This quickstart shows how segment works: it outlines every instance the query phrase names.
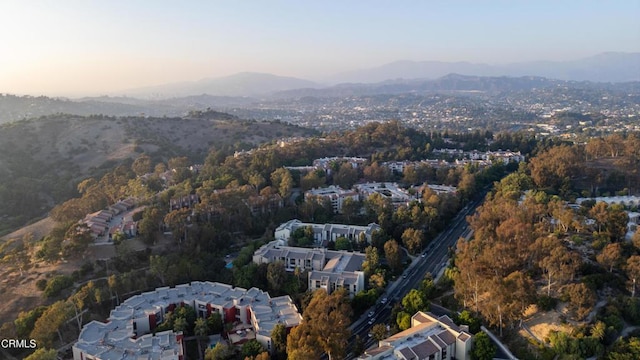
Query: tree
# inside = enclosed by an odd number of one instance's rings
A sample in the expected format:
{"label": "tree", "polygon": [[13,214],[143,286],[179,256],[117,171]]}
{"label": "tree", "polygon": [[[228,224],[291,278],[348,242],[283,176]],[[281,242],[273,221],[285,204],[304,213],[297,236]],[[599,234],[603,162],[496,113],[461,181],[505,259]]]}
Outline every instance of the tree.
{"label": "tree", "polygon": [[335,250],[350,250],[351,246],[351,244],[349,240],[345,237],[343,236],[341,236],[337,238],[335,242]]}
{"label": "tree", "polygon": [[19,338],[27,338],[32,331],[36,322],[41,316],[45,311],[48,308],[44,306],[39,306],[27,312],[20,312],[16,320],[14,320],[14,324],[16,333]]}
{"label": "tree", "polygon": [[132,169],[137,176],[141,176],[151,172],[152,168],[151,158],[148,155],[144,154],[135,159],[131,166]]}
{"label": "tree", "polygon": [[380,291],[383,290],[386,285],[385,276],[384,278],[384,273],[374,273],[376,274],[372,274],[369,278],[369,287]]}
{"label": "tree", "polygon": [[455,316],[455,322],[460,325],[463,324],[469,326],[469,330],[473,335],[479,332],[482,324],[480,320],[472,315],[470,311],[464,309],[459,315]]}
{"label": "tree", "polygon": [[573,277],[573,273],[579,265],[579,259],[576,258],[577,254],[569,252],[562,244],[556,244],[547,256],[542,259],[539,264],[547,275],[547,296],[551,296],[551,287],[553,278],[557,276],[560,279],[565,279]]}
{"label": "tree", "polygon": [[242,345],[241,352],[242,358],[247,357],[251,358],[261,353],[265,350],[263,346],[256,340],[252,339]]}
{"label": "tree", "polygon": [[174,321],[173,330],[176,332],[181,332],[186,333],[188,328],[188,324],[186,319],[183,317],[177,317]]}
{"label": "tree", "polygon": [[311,330],[310,326],[305,326],[302,324],[293,328],[287,337],[287,360],[299,360],[316,359],[320,358],[321,352],[321,348],[318,342],[318,338],[311,334]]}
{"label": "tree", "polygon": [[569,308],[575,313],[576,320],[580,321],[590,312],[595,304],[596,297],[592,290],[588,286],[583,283],[577,284],[570,284],[565,287],[565,294],[569,299]]}
{"label": "tree", "polygon": [[394,273],[399,273],[402,268],[402,255],[400,249],[397,242],[393,239],[386,242],[384,246],[385,257],[389,265]]}
{"label": "tree", "polygon": [[603,228],[606,224],[608,219],[608,210],[607,212],[608,205],[604,202],[597,202],[589,211],[589,216],[594,220],[598,227],[598,232],[601,232]]}
{"label": "tree", "polygon": [[318,354],[311,350],[316,346],[329,355],[329,359],[342,359],[346,354],[347,342],[351,333],[349,329],[351,312],[348,294],[344,289],[337,289],[329,296],[324,289],[315,291],[309,304],[304,310],[302,323],[293,329],[287,340],[287,351],[290,359],[300,359],[319,358]]}
{"label": "tree", "polygon": [[271,335],[273,350],[274,360],[282,360],[286,358],[287,342],[287,330],[285,324],[276,324],[272,330]]}
{"label": "tree", "polygon": [[607,215],[606,227],[612,241],[623,241],[625,238],[627,230],[627,226],[629,218],[623,206],[619,204],[615,204],[608,207]]}
{"label": "tree", "polygon": [[377,248],[372,246],[368,246],[365,250],[365,259],[362,265],[363,270],[367,276],[371,276],[375,272],[379,265],[379,256]]}
{"label": "tree", "polygon": [[220,333],[223,329],[223,325],[222,318],[220,314],[216,312],[212,312],[207,318],[207,324],[208,328],[211,333],[216,334]]}
{"label": "tree", "polygon": [[45,312],[38,319],[35,324],[30,336],[43,346],[48,347],[52,347],[55,334],[57,333],[61,344],[64,343],[60,329],[71,317],[73,312],[71,304],[61,300],[49,306]]}
{"label": "tree", "polygon": [[358,180],[358,173],[356,169],[348,162],[344,162],[340,167],[337,173],[333,177],[333,183],[345,189],[348,189],[352,187],[354,183]]}
{"label": "tree", "polygon": [[411,315],[405,311],[401,311],[397,313],[396,320],[398,327],[401,331],[403,331],[411,327]]}
{"label": "tree", "polygon": [[38,348],[35,352],[23,359],[25,360],[57,360],[57,351],[54,349]]}
{"label": "tree", "polygon": [[303,176],[300,180],[300,186],[303,191],[306,191],[314,188],[318,188],[325,184],[325,180],[326,180],[324,176],[320,176],[317,171],[311,171]]}
{"label": "tree", "polygon": [[404,245],[412,254],[416,253],[421,249],[424,236],[422,230],[417,230],[413,228],[407,228],[403,233],[401,238]]}
{"label": "tree", "polygon": [[286,201],[290,195],[293,187],[293,178],[290,171],[283,167],[279,168],[272,172],[270,178],[273,186],[277,189],[279,193],[282,197]]}
{"label": "tree", "polygon": [[623,261],[622,256],[622,247],[620,243],[612,243],[606,245],[601,252],[601,253],[596,256],[596,260],[606,268],[610,272],[612,272],[614,267],[616,267]]}
{"label": "tree", "polygon": [[151,255],[149,263],[150,265],[150,272],[158,278],[161,282],[163,286],[166,285],[167,276],[169,275],[170,267],[171,265],[167,257],[163,256],[155,255]]}
{"label": "tree", "polygon": [[479,332],[481,333],[476,334],[474,339],[474,343],[471,350],[471,360],[492,360],[496,353],[496,347],[491,341],[488,335],[483,332]]}
{"label": "tree", "polygon": [[375,324],[372,328],[371,332],[372,336],[376,341],[380,341],[386,338],[387,338],[387,333],[386,325],[384,324],[378,323],[380,324]]}
{"label": "tree", "polygon": [[411,314],[415,314],[419,311],[428,311],[429,307],[429,303],[425,298],[423,293],[415,289],[411,289],[409,293],[402,299],[402,305],[407,313]]}
{"label": "tree", "polygon": [[209,332],[209,328],[207,324],[207,321],[203,318],[197,318],[195,321],[194,331],[194,335],[198,336],[199,337],[203,337],[207,336]]}
{"label": "tree", "polygon": [[214,348],[208,348],[205,352],[205,360],[229,360],[234,358],[234,354],[233,349],[221,342],[218,342]]}
{"label": "tree", "polygon": [[358,201],[350,197],[348,197],[342,202],[341,212],[345,218],[348,224],[349,223],[350,223],[352,218],[357,215],[361,207],[361,203]]}
{"label": "tree", "polygon": [[275,292],[281,292],[286,281],[287,275],[284,263],[280,261],[268,263],[267,272],[267,278],[270,289]]}
{"label": "tree", "polygon": [[271,358],[270,354],[266,351],[265,351],[261,353],[252,358],[245,358],[245,360],[271,360]]}
{"label": "tree", "polygon": [[632,297],[635,297],[636,287],[637,280],[640,279],[640,255],[633,255],[628,258],[626,265],[626,271],[627,275],[632,283]]}
{"label": "tree", "polygon": [[138,230],[139,234],[141,234],[143,242],[148,245],[153,245],[160,230],[163,220],[163,215],[157,207],[149,207],[144,210],[142,219],[138,225]]}

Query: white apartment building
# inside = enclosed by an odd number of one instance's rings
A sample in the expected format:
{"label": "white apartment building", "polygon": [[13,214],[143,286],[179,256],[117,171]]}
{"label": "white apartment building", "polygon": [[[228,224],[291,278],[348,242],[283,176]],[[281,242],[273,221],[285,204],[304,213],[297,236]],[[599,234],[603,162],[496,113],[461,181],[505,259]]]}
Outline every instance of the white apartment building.
{"label": "white apartment building", "polygon": [[304,195],[305,197],[305,201],[308,201],[313,198],[328,199],[331,203],[334,213],[342,213],[342,206],[345,200],[349,198],[355,201],[359,201],[359,196],[357,192],[352,190],[345,190],[337,186],[332,185],[328,187],[313,189],[306,191]]}
{"label": "white apartment building", "polygon": [[396,183],[386,182],[380,183],[366,183],[354,185],[354,187],[360,194],[362,199],[365,199],[374,194],[377,193],[390,200],[392,205],[396,207],[407,204],[411,201],[415,199],[415,197],[410,195],[406,190],[399,188]]}
{"label": "white apartment building", "polygon": [[152,332],[164,319],[165,314],[184,304],[194,308],[198,317],[206,317],[213,312],[221,313],[223,323],[240,323],[251,327],[257,340],[268,350],[272,349],[270,335],[276,324],[283,324],[289,329],[301,323],[302,318],[289,296],[271,298],[268,293],[256,288],[244,289],[225,284],[209,282],[193,282],[189,284],[178,285],[174,288],[164,287],[129,298],[112,310],[107,322],[92,321],[84,326],[80,333],[78,340],[73,346],[73,360],[184,360],[183,334],[166,331],[152,336]]}
{"label": "white apartment building", "polygon": [[449,360],[453,359],[464,360],[469,360],[473,337],[466,327],[455,325],[447,315],[438,317],[428,312],[419,312],[411,317],[411,328],[396,334],[379,342],[378,347],[368,349],[357,359],[364,360],[412,360],[417,359],[440,360]]}
{"label": "white apartment building", "polygon": [[317,246],[321,246],[325,247],[329,241],[333,241],[342,236],[350,240],[358,240],[361,235],[365,237],[367,243],[371,242],[372,233],[381,227],[374,223],[365,226],[338,224],[324,224],[304,223],[297,219],[293,219],[278,226],[274,233],[275,239],[281,241],[286,244],[294,231],[300,228],[311,227],[313,232],[314,244]]}
{"label": "white apartment building", "polygon": [[338,288],[346,288],[352,297],[358,292],[365,289],[365,279],[362,265],[365,259],[365,255],[357,252],[338,251],[328,250],[324,248],[303,248],[278,245],[279,241],[276,240],[264,245],[253,253],[253,262],[259,264],[279,261],[283,262],[287,271],[293,271],[297,268],[308,271],[308,290],[325,289],[329,294]]}

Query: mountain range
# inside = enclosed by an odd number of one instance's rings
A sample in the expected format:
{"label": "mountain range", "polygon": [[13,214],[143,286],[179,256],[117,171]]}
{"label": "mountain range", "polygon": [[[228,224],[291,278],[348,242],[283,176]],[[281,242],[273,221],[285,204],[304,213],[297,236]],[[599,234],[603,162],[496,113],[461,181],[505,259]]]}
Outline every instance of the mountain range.
{"label": "mountain range", "polygon": [[112,95],[122,95],[147,99],[164,99],[205,94],[216,96],[235,96],[265,97],[271,94],[285,92],[297,89],[324,89],[341,84],[371,84],[384,82],[391,83],[406,82],[412,80],[432,80],[451,74],[491,77],[541,77],[566,81],[617,82],[640,81],[640,53],[625,53],[609,52],[573,61],[545,61],[525,62],[500,65],[477,64],[464,62],[412,61],[406,60],[394,62],[377,67],[338,74],[317,82],[296,78],[263,73],[245,72],[218,78],[208,78],[197,81],[175,83],[125,90]]}

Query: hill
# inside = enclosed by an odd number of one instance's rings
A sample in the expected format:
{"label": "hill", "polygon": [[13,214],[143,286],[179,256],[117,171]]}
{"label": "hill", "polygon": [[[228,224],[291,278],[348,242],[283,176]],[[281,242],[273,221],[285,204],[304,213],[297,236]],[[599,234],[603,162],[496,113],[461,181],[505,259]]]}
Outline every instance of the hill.
{"label": "hill", "polygon": [[158,117],[167,116],[171,117],[182,116],[191,111],[213,107],[231,107],[247,105],[255,101],[255,99],[246,97],[236,97],[201,95],[159,100],[145,100],[128,97],[113,97],[105,96],[76,99],[52,98],[44,96],[19,96],[8,94],[0,94],[0,124],[8,122],[61,113],[85,116],[97,114],[109,116],[147,116]]}
{"label": "hill", "polygon": [[195,82],[182,82],[127,90],[120,92],[129,96],[133,96],[145,98],[168,98],[190,96],[203,94],[207,94],[217,96],[260,96],[274,92],[302,88],[315,88],[321,86],[313,82],[292,77],[279,76],[270,74],[262,73],[246,72],[224,77],[203,79]]}
{"label": "hill", "polygon": [[556,88],[560,86],[582,89],[603,89],[630,92],[637,92],[640,88],[640,82],[612,83],[600,83],[584,81],[569,81],[530,76],[513,77],[503,76],[480,76],[455,74],[451,73],[436,79],[398,79],[369,84],[359,83],[345,83],[321,89],[301,89],[279,92],[273,96],[280,98],[323,97],[339,97],[377,95],[385,94],[389,95],[409,93],[460,92],[478,92],[492,95],[522,91],[530,91],[548,88]]}
{"label": "hill", "polygon": [[43,214],[55,204],[77,195],[75,185],[78,181],[89,176],[99,174],[119,164],[127,162],[143,153],[148,154],[155,161],[165,161],[171,157],[188,156],[192,162],[202,162],[211,147],[230,150],[247,148],[282,137],[309,135],[311,130],[277,122],[272,123],[241,120],[231,115],[209,111],[192,113],[188,116],[176,118],[84,116],[59,114],[0,125],[0,234]]}
{"label": "hill", "polygon": [[640,81],[640,53],[628,53],[608,52],[585,58],[571,61],[540,61],[515,63],[500,65],[477,64],[465,62],[413,61],[406,60],[393,62],[377,67],[342,73],[333,76],[331,80],[335,83],[347,82],[372,83],[396,79],[416,79],[420,78],[433,79],[452,73],[480,76],[532,76],[575,81],[616,82]]}

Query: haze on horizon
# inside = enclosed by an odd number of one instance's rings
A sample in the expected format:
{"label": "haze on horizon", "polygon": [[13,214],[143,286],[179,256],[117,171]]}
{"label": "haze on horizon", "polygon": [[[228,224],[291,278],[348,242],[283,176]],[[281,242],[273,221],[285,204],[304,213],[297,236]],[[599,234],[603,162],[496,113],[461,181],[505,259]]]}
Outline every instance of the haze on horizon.
{"label": "haze on horizon", "polygon": [[619,0],[610,2],[590,1],[417,1],[391,2],[381,1],[339,1],[317,2],[284,1],[194,1],[179,4],[168,1],[94,1],[71,0],[63,2],[40,0],[31,1],[5,0],[0,3],[0,93],[60,96],[101,95],[138,87],[224,76],[247,71],[298,77],[321,82],[330,76],[340,72],[373,67],[399,60],[463,61],[492,64],[544,60],[573,60],[609,51],[640,52],[640,2]]}

